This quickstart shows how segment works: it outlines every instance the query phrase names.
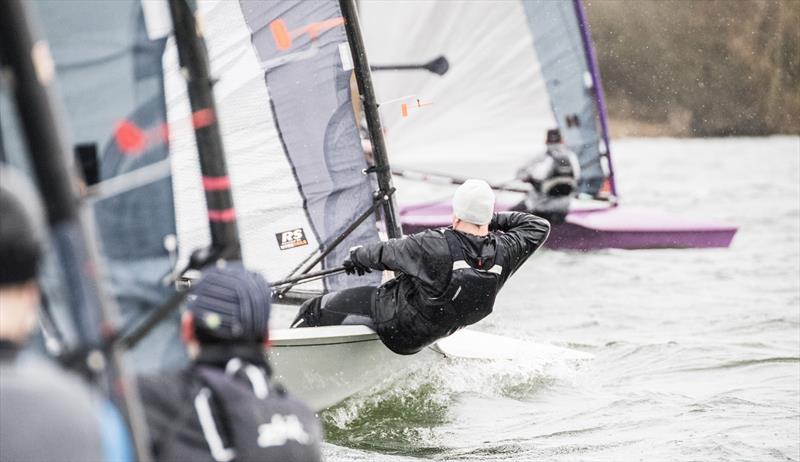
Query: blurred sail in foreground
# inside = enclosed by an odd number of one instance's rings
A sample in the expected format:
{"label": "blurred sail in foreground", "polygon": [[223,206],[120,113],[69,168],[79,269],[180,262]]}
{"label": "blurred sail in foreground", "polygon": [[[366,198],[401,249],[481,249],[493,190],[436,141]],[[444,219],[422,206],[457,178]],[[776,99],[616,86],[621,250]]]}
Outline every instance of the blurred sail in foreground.
{"label": "blurred sail in foreground", "polygon": [[[163,302],[170,292],[160,279],[172,270],[169,241],[174,240],[175,227],[167,147],[162,136],[166,113],[164,105],[161,60],[165,40],[148,38],[139,0],[123,0],[111,2],[46,0],[32,3],[54,57],[59,90],[68,116],[65,121],[77,163],[82,167],[84,183],[82,189],[87,195],[88,206],[92,211],[106,272],[98,275],[108,281],[126,319],[133,318]],[[143,348],[150,351],[145,355],[159,360],[136,365],[158,367],[157,361],[179,362],[184,354],[177,338],[177,328],[172,332],[158,331]],[[61,321],[59,294],[47,293],[56,321]],[[71,336],[68,323],[58,322],[64,336]]]}
{"label": "blurred sail in foreground", "polygon": [[[214,90],[239,223],[244,261],[249,268],[262,272],[270,280],[281,279],[321,245],[326,246],[372,205],[372,190],[368,177],[361,173],[367,166],[353,112],[350,89],[352,62],[338,2],[246,1],[201,2],[199,6],[213,74],[218,80]],[[179,244],[183,256],[209,242],[208,230],[202,189],[184,81],[179,72],[175,45],[170,37],[164,56],[165,79]],[[344,260],[350,247],[379,240],[374,216],[370,216],[325,259],[325,267],[336,267]],[[326,279],[327,288],[335,291],[348,286],[378,284],[380,275],[358,279],[339,276]]]}
{"label": "blurred sail in foreground", "polygon": [[[90,171],[94,161],[97,171],[97,179],[90,172],[86,179],[89,187],[164,160],[169,156],[167,146],[159,136],[165,121],[161,60],[165,40],[148,38],[138,0],[107,2],[68,2],[53,0],[36,3],[56,62],[60,90],[63,95],[78,160]],[[162,175],[160,179],[97,201],[95,211],[104,253],[115,276],[118,293],[160,286],[160,278],[172,268],[164,240],[175,232],[169,175]],[[130,293],[131,298],[142,294]]]}

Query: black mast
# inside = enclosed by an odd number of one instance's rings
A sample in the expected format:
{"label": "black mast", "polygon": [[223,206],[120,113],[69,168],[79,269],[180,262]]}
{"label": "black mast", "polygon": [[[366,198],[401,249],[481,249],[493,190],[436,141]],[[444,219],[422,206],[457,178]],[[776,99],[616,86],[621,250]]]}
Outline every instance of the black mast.
{"label": "black mast", "polygon": [[117,307],[103,293],[96,277],[99,271],[97,251],[93,244],[87,218],[79,208],[71,162],[72,156],[65,137],[57,101],[51,94],[50,85],[55,78],[55,70],[47,42],[41,38],[25,0],[2,0],[0,4],[0,54],[4,63],[10,67],[15,97],[39,190],[45,202],[52,241],[61,264],[66,281],[68,302],[79,343],[73,350],[74,357],[84,360],[81,369],[104,388],[127,418],[133,439],[137,460],[150,460],[148,436],[134,381],[126,380],[120,351],[114,347],[108,348],[104,341],[114,335],[116,328],[112,320],[117,319]]}
{"label": "black mast", "polygon": [[344,19],[344,24],[353,60],[356,79],[363,104],[365,117],[367,121],[375,163],[374,170],[377,176],[379,193],[387,199],[383,206],[386,229],[389,238],[397,238],[402,237],[402,231],[398,214],[396,200],[393,194],[394,190],[390,168],[377,105],[368,62],[359,25],[357,10],[354,0],[339,0],[340,6]]}
{"label": "black mast", "polygon": [[[198,249],[192,254],[188,265],[180,274],[190,269],[199,269],[219,259],[232,260],[241,260],[241,250],[235,211],[225,158],[222,140],[219,129],[213,93],[213,81],[210,76],[208,55],[204,40],[187,0],[169,0],[169,5],[182,74],[186,79],[192,114],[191,116],[200,163],[212,243],[209,249]],[[111,340],[125,348],[132,348],[172,312],[177,309],[188,294],[188,286],[176,291],[162,306],[147,315],[130,323],[123,333]]]}
{"label": "black mast", "polygon": [[213,82],[210,76],[208,56],[202,34],[196,23],[194,16],[186,0],[168,0],[172,19],[181,69],[186,79],[192,114],[193,123],[207,205],[212,244],[211,252],[213,256],[234,260],[241,260],[241,253],[237,223],[222,141],[218,124],[214,99],[212,90]]}

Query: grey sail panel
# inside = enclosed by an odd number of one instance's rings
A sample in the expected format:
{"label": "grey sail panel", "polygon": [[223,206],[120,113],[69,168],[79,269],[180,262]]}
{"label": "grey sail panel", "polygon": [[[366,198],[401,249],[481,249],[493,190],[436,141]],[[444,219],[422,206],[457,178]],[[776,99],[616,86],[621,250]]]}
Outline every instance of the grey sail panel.
{"label": "grey sail panel", "polygon": [[605,177],[601,160],[601,149],[606,149],[602,144],[598,124],[599,120],[594,94],[594,83],[589,70],[586,52],[581,37],[575,6],[572,1],[532,0],[522,0],[523,5],[545,81],[555,117],[567,145],[578,155],[581,165],[581,178],[579,188],[581,192],[594,195],[600,190]]}
{"label": "grey sail panel", "polygon": [[[163,91],[161,63],[165,40],[148,40],[139,0],[127,0],[111,2],[49,0],[37,3],[57,67],[60,89],[64,99],[74,145],[95,145],[99,156],[99,175],[103,181],[167,158],[168,146],[156,134],[166,121]],[[96,218],[103,242],[104,254],[113,259],[132,259],[165,256],[163,237],[174,232],[169,178],[165,178],[155,183],[97,203]]]}
{"label": "grey sail panel", "polygon": [[[322,244],[330,242],[371,205],[371,187],[368,178],[361,172],[367,166],[354,116],[350,88],[351,71],[343,66],[343,53],[350,53],[337,0],[311,2],[296,0],[264,1],[241,0],[241,9],[252,36],[252,43],[260,59],[272,103],[272,110],[283,141],[288,161],[292,164],[312,226]],[[326,258],[325,267],[336,267],[346,258],[349,247],[379,240],[373,215]],[[328,289],[339,290],[349,285],[378,284],[381,277],[377,273],[357,282],[344,275],[327,279]],[[280,43],[280,26],[291,35],[291,43]]]}
{"label": "grey sail panel", "polygon": [[[343,65],[342,56],[350,56],[337,1],[275,1],[199,2],[212,72],[216,79],[215,97],[239,224],[244,262],[248,267],[261,272],[270,280],[282,279],[315,249],[333,240],[372,204],[369,178],[361,172],[367,166],[353,112],[349,86],[351,71]],[[208,241],[207,224],[197,206],[203,199],[194,146],[184,88],[170,38],[164,60],[166,95],[169,122],[178,235],[182,253]],[[323,262],[325,267],[340,266],[350,247],[379,240],[375,218],[371,216]],[[342,276],[324,281],[330,291],[356,285],[378,284],[381,276],[375,274],[362,278]],[[303,288],[323,289],[319,280]]]}

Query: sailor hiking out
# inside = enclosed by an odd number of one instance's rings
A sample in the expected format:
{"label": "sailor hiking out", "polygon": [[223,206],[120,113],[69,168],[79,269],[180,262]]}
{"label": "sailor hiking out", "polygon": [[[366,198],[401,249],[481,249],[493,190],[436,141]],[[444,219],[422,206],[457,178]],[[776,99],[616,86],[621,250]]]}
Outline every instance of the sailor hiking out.
{"label": "sailor hiking out", "polygon": [[458,188],[453,198],[454,219],[451,227],[429,230],[402,238],[372,244],[352,249],[344,265],[349,273],[362,275],[373,270],[389,270],[399,273],[397,277],[378,287],[358,287],[316,297],[303,303],[292,327],[302,327],[345,324],[365,324],[375,328],[384,344],[397,354],[414,354],[432,343],[482,319],[492,312],[496,295],[508,279],[547,239],[550,228],[548,220],[523,212],[494,213],[494,195],[488,184],[482,180],[470,179]]}
{"label": "sailor hiking out", "polygon": [[321,461],[320,444],[322,436],[321,426],[314,414],[308,407],[291,397],[277,384],[271,383],[270,370],[265,357],[271,296],[270,287],[260,275],[244,270],[238,263],[227,267],[207,269],[188,297],[187,309],[182,319],[182,337],[193,360],[188,368],[176,374],[144,377],[140,378],[139,385],[153,442],[152,447],[155,459],[161,461]]}
{"label": "sailor hiking out", "polygon": [[526,198],[516,205],[512,210],[525,211],[539,215],[547,219],[552,223],[562,223],[567,215],[571,198],[577,194],[577,185],[580,178],[580,165],[576,154],[564,145],[560,131],[556,128],[547,131],[546,151],[542,154],[535,157],[517,172],[517,179],[529,183],[532,187]]}

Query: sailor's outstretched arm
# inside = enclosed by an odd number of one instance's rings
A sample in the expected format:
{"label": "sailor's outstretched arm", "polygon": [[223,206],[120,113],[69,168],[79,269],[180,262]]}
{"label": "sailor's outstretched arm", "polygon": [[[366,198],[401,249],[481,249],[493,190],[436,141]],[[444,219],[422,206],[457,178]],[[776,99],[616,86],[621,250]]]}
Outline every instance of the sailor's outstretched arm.
{"label": "sailor's outstretched arm", "polygon": [[350,258],[355,262],[373,269],[397,271],[431,282],[432,278],[428,273],[438,266],[434,260],[441,258],[445,260],[449,258],[449,251],[446,241],[433,235],[437,231],[426,231],[421,233],[383,242],[375,243],[356,248],[351,253]]}
{"label": "sailor's outstretched arm", "polygon": [[498,235],[498,240],[502,241],[508,252],[509,263],[511,267],[511,273],[515,272],[548,238],[550,230],[550,224],[546,219],[524,212],[501,212],[495,213],[489,227],[490,231],[501,231]]}

